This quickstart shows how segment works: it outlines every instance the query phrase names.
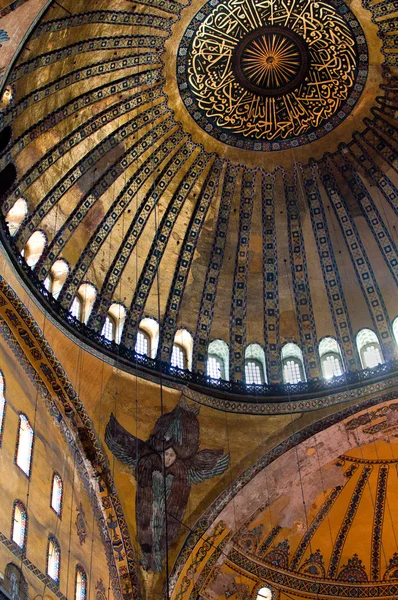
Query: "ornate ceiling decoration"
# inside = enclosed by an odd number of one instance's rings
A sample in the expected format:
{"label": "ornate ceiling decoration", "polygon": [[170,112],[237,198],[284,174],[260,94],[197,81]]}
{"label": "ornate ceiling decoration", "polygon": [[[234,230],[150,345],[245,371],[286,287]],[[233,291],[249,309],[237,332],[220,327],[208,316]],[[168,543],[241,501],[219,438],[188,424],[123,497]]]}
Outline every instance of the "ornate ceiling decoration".
{"label": "ornate ceiling decoration", "polygon": [[[36,25],[9,74],[6,86],[13,99],[0,111],[0,127],[10,138],[0,156],[0,176],[15,171],[16,177],[1,199],[3,221],[22,198],[28,212],[11,239],[3,222],[6,248],[31,289],[63,324],[90,345],[152,378],[160,371],[203,392],[209,383],[205,376],[208,343],[219,338],[227,344],[229,382],[218,384],[218,404],[226,391],[242,396],[249,394],[243,380],[246,346],[256,342],[262,348],[269,384],[254,390],[248,411],[260,412],[259,396],[268,394],[272,403],[284,398],[286,407],[291,393],[307,395],[295,408],[312,409],[312,398],[323,395],[329,403],[328,391],[336,382],[323,382],[317,344],[327,335],[338,340],[347,374],[336,385],[365,388],[355,341],[357,329],[370,326],[378,336],[385,361],[392,361],[397,351],[391,324],[396,315],[396,284],[398,280],[398,254],[394,237],[398,208],[397,133],[397,55],[392,44],[398,34],[395,4],[372,3],[367,10],[357,2],[313,3],[292,2],[290,17],[284,4],[274,1],[275,15],[267,3],[255,3],[257,19],[247,3],[231,4],[228,15],[221,17],[224,4],[196,2],[188,4],[174,0],[120,0],[111,11],[91,0],[83,2],[64,0],[62,8],[54,1]],[[180,94],[198,102],[188,83],[188,66],[208,60],[208,77],[203,78],[203,86],[213,85],[228,66],[232,80],[259,105],[281,103],[311,88],[324,91],[314,97],[320,112],[289,121],[296,131],[281,140],[244,138],[251,150],[229,145],[198,124],[204,113],[189,115]],[[287,393],[281,382],[281,346],[294,340],[301,346],[308,381]],[[159,321],[158,359],[133,354],[141,318],[150,317]],[[169,370],[175,332],[182,327],[192,334],[192,373]],[[108,312],[113,304],[122,305],[125,316],[120,344],[108,342],[101,336]],[[93,285],[93,306],[85,324],[69,314],[76,295],[85,284]],[[42,232],[46,241],[36,264],[29,266],[21,255],[33,232]],[[44,286],[59,259],[66,275],[55,299]],[[212,53],[229,27],[236,37],[233,48],[225,43],[217,61]],[[394,363],[379,370],[379,377],[395,382]],[[205,34],[214,18],[217,40],[207,48]],[[285,110],[271,121],[275,131]],[[366,79],[367,44],[369,56]]]}
{"label": "ornate ceiling decoration", "polygon": [[303,431],[288,443],[281,444],[249,469],[222,494],[200,519],[181,552],[172,575],[173,589],[172,600],[184,600],[196,596],[207,598],[256,598],[256,591],[262,586],[268,586],[278,600],[302,598],[395,598],[398,587],[398,550],[396,532],[396,512],[394,502],[398,461],[396,401],[353,415],[327,429],[328,417],[320,428],[311,427],[313,438]]}
{"label": "ornate ceiling decoration", "polygon": [[307,2],[300,0],[255,3],[251,0],[222,2],[210,0],[194,17],[181,40],[177,63],[177,78],[182,99],[191,116],[208,134],[227,144],[242,148],[263,151],[287,149],[311,142],[331,131],[349,114],[362,93],[367,76],[368,52],[364,34],[358,21],[344,2]]}

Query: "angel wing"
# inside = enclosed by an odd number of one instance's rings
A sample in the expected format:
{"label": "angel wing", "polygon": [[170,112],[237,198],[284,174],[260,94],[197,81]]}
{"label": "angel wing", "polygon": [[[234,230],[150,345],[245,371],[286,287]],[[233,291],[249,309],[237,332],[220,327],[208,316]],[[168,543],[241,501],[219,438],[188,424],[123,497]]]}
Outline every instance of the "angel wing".
{"label": "angel wing", "polygon": [[108,447],[116,458],[130,467],[134,469],[141,452],[146,443],[144,442],[130,433],[118,422],[113,413],[111,413],[110,418],[105,431],[105,441]]}
{"label": "angel wing", "polygon": [[229,454],[223,455],[223,450],[202,450],[196,454],[190,462],[188,472],[189,484],[200,483],[206,479],[222,474],[228,467],[230,458]]}

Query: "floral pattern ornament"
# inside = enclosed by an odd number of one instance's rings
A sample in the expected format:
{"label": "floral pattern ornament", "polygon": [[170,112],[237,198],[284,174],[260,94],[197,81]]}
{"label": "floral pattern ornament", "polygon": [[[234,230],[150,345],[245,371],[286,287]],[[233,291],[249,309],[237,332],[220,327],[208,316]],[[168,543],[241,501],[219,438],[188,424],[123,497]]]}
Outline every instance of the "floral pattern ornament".
{"label": "floral pattern ornament", "polygon": [[87,535],[87,525],[85,515],[82,504],[80,501],[79,507],[76,508],[77,514],[75,524],[77,533],[79,540],[81,546],[85,543]]}

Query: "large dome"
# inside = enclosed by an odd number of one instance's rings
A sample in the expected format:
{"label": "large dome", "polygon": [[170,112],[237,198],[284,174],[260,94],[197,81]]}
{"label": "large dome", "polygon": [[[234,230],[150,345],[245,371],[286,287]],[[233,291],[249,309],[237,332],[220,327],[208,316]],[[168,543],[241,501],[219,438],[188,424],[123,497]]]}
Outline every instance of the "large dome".
{"label": "large dome", "polygon": [[[4,245],[29,289],[63,327],[109,359],[150,378],[161,376],[216,395],[219,390],[233,394],[288,399],[295,394],[327,394],[333,387],[361,386],[363,379],[386,378],[393,369],[398,347],[392,327],[398,314],[396,284],[398,276],[397,239],[397,58],[393,3],[327,2],[239,2],[152,0],[107,2],[65,0],[62,6],[53,1],[38,21],[8,74],[1,112],[2,150],[0,161]],[[284,350],[301,362],[300,385],[283,387]],[[358,341],[358,331],[365,335],[363,345],[377,344],[381,366],[368,372]],[[321,342],[326,354],[339,356],[340,366],[332,380],[324,375]],[[225,356],[220,380],[208,377],[209,344],[212,358]],[[259,380],[245,382],[245,365],[248,358],[264,370]],[[150,351],[135,352],[140,331],[157,338]],[[186,361],[170,368],[175,343],[186,352]],[[106,335],[110,322],[119,328],[117,334]],[[75,298],[86,302],[79,314]]]}

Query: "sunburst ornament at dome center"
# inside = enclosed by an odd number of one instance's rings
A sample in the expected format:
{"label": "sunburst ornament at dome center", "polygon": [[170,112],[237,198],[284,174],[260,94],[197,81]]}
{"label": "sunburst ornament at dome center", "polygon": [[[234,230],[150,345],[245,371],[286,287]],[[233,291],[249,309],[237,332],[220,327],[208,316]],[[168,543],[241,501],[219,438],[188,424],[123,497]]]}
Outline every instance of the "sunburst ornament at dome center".
{"label": "sunburst ornament at dome center", "polygon": [[318,1],[298,0],[263,2],[252,0],[209,0],[193,18],[181,39],[177,60],[177,80],[181,96],[187,110],[199,126],[216,139],[232,146],[254,150],[279,150],[299,146],[323,136],[339,124],[351,111],[358,99],[366,82],[368,58],[366,41],[358,21],[343,0]]}
{"label": "sunburst ornament at dome center", "polygon": [[275,96],[282,95],[298,86],[307,74],[309,65],[309,55],[304,44],[300,38],[291,31],[281,27],[263,27],[253,31],[244,37],[238,45],[233,55],[233,71],[237,80],[246,89],[260,96]]}

